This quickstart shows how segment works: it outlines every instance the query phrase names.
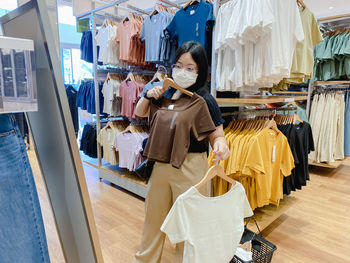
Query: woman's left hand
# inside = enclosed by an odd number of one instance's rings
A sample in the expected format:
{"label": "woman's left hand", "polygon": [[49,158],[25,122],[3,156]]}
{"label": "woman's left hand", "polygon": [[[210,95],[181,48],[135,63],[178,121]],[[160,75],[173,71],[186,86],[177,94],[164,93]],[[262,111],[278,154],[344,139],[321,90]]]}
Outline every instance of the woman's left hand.
{"label": "woman's left hand", "polygon": [[229,157],[230,153],[229,149],[227,145],[226,139],[224,137],[220,137],[216,139],[213,146],[213,152],[215,155],[215,159],[216,161],[225,160]]}

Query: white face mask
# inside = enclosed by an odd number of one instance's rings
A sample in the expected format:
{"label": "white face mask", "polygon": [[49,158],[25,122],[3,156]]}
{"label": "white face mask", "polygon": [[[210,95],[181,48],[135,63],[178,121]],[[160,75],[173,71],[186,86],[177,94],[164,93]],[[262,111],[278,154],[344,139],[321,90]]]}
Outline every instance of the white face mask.
{"label": "white face mask", "polygon": [[184,69],[180,69],[174,68],[172,72],[172,76],[175,83],[176,83],[181,87],[185,89],[186,89],[196,83],[197,78],[198,76],[198,74],[191,72],[188,71]]}

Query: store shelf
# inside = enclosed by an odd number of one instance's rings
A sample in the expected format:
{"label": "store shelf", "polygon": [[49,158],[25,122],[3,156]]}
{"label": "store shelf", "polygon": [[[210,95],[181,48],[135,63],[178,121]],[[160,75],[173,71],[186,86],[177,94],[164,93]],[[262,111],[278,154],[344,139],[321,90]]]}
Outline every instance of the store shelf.
{"label": "store shelf", "polygon": [[266,97],[260,96],[261,97],[255,96],[257,97],[237,98],[217,98],[216,100],[220,107],[229,107],[251,105],[269,104],[272,103],[284,103],[296,101],[300,101],[307,100],[307,96],[284,97],[280,96],[264,96]]}
{"label": "store shelf", "polygon": [[147,189],[147,182],[142,180],[139,178],[137,176],[134,172],[126,171],[123,169],[118,168],[115,166],[110,165],[106,165],[99,168],[99,177],[108,181],[135,194],[139,196],[144,198],[146,197]]}
{"label": "store shelf", "polygon": [[343,160],[338,160],[333,163],[320,163],[310,160],[309,161],[309,165],[314,166],[321,167],[325,168],[334,169],[338,168],[343,162]]}
{"label": "store shelf", "polygon": [[343,84],[350,84],[350,81],[349,80],[345,80],[343,81],[316,81],[312,84],[315,85],[328,85]]}
{"label": "store shelf", "polygon": [[277,95],[282,94],[280,95],[289,94],[304,96],[307,96],[308,92],[307,91],[303,92],[299,91],[280,91],[278,92],[272,92],[272,94],[276,94]]}

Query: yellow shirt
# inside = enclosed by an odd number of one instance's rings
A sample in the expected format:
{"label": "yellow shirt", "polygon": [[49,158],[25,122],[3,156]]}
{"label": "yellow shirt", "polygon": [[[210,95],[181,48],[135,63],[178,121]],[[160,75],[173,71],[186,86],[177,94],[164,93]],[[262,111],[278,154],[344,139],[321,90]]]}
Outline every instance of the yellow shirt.
{"label": "yellow shirt", "polygon": [[286,137],[281,132],[277,133],[270,129],[266,128],[258,134],[259,135],[252,139],[252,140],[246,161],[242,172],[245,174],[251,174],[252,171],[259,175],[255,177],[258,182],[258,184],[262,190],[265,202],[269,198],[269,202],[277,205],[279,204],[279,200],[283,198],[283,176],[289,176],[294,166],[294,159],[292,154]]}
{"label": "yellow shirt", "polygon": [[306,78],[311,78],[313,69],[314,62],[313,51],[314,47],[323,40],[323,38],[320,31],[316,20],[313,14],[309,9],[305,7],[304,9],[300,11],[300,15],[303,27],[304,35],[304,40],[296,44],[296,47],[294,52],[292,65],[291,72],[294,78],[296,77],[301,78],[305,77]]}

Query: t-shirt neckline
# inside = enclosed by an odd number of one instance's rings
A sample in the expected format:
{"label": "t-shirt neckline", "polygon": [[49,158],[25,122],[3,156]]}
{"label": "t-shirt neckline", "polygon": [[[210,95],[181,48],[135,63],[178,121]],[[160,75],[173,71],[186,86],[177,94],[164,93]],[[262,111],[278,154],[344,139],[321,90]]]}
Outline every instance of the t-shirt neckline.
{"label": "t-shirt neckline", "polygon": [[[191,8],[189,12],[185,10],[189,10],[188,9],[184,10],[186,9],[182,8],[185,14],[186,15],[191,17],[192,16],[196,15],[199,8],[202,4],[202,0],[201,1],[192,8]],[[196,11],[192,14],[191,13],[192,10]]]}
{"label": "t-shirt neckline", "polygon": [[195,191],[195,193],[203,199],[205,199],[210,200],[208,201],[215,200],[226,199],[230,194],[234,192],[234,191],[237,187],[238,186],[238,182],[236,181],[235,185],[231,185],[231,187],[229,191],[221,195],[213,197],[205,196],[199,192],[199,190],[194,186],[190,187]]}

